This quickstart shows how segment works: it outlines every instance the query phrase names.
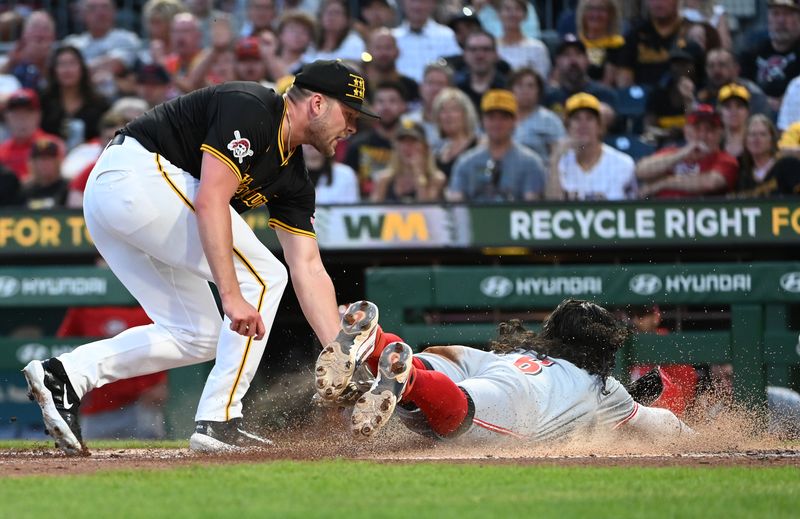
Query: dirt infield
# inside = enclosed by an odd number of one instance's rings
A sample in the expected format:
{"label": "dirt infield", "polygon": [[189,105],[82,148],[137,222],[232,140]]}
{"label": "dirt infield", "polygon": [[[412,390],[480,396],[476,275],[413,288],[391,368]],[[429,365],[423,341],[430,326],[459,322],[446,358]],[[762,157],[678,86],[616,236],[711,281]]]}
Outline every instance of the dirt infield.
{"label": "dirt infield", "polygon": [[[290,448],[280,447],[269,451],[230,455],[196,455],[185,449],[121,449],[93,451],[91,456],[78,458],[65,456],[53,450],[6,451],[0,454],[0,478],[39,475],[60,476],[86,474],[110,470],[149,470],[173,468],[191,465],[253,463],[293,459],[327,459],[317,454],[305,458],[297,456],[296,446]],[[800,449],[753,450],[742,452],[712,453],[690,453],[663,455],[630,454],[626,455],[550,455],[505,457],[501,455],[487,454],[471,457],[464,454],[456,455],[435,449],[426,453],[417,451],[391,453],[386,456],[357,456],[352,459],[407,463],[424,461],[431,462],[565,466],[608,467],[623,466],[664,467],[681,466],[697,467],[708,466],[748,466],[761,467],[784,466],[800,466]]]}
{"label": "dirt infield", "polygon": [[627,466],[663,467],[744,466],[764,467],[781,466],[800,466],[800,444],[737,434],[723,434],[715,428],[700,432],[695,437],[679,443],[655,446],[621,439],[584,441],[547,447],[515,444],[483,446],[436,443],[413,435],[398,426],[389,428],[381,438],[368,442],[357,442],[341,431],[332,433],[330,428],[317,428],[312,431],[274,434],[276,444],[273,448],[257,452],[216,455],[197,455],[186,449],[115,449],[93,450],[89,457],[67,457],[43,443],[41,448],[22,450],[0,450],[0,478],[36,475],[77,475],[109,470],[154,470],[193,465],[256,463],[280,460],[322,460],[338,458],[393,463],[429,462],[602,467]]}

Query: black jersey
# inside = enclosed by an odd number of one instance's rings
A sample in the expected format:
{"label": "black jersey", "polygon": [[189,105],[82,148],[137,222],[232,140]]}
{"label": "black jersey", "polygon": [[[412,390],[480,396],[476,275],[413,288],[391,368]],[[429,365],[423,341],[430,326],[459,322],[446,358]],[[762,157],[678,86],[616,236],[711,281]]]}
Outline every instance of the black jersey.
{"label": "black jersey", "polygon": [[238,214],[265,204],[270,214],[269,225],[300,235],[314,236],[312,220],[315,207],[315,194],[314,187],[308,176],[301,151],[284,150],[280,134],[286,103],[281,96],[255,82],[231,82],[195,91],[158,106],[128,124],[121,133],[135,137],[147,150],[160,155],[196,178],[200,178],[203,152],[209,153],[227,165],[239,181],[239,186],[230,203]]}
{"label": "black jersey", "polygon": [[[683,20],[673,33],[666,35],[660,34],[649,20],[643,20],[629,30],[625,37],[625,43],[615,55],[609,56],[610,63],[622,67],[628,68],[634,71],[634,82],[640,85],[655,86],[669,70],[670,52],[675,49],[686,49],[689,54],[696,58],[703,53],[698,45],[684,36],[690,25],[687,20]],[[695,70],[703,70],[699,63],[695,63]]]}

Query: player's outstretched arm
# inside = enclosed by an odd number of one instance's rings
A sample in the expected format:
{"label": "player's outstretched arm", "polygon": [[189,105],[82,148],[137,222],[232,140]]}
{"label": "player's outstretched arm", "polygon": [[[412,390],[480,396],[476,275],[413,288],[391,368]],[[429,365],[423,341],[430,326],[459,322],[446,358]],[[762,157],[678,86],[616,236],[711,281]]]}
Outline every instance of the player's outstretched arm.
{"label": "player's outstretched arm", "polygon": [[280,229],[276,229],[277,235],[283,249],[285,258],[288,265],[294,289],[302,310],[306,318],[322,344],[326,344],[335,339],[339,329],[339,316],[334,287],[332,282],[322,262],[316,240],[306,236],[297,235]]}
{"label": "player's outstretched arm", "polygon": [[680,436],[694,434],[693,430],[670,411],[666,409],[646,406],[637,404],[637,408],[634,413],[628,421],[621,425],[620,430],[627,432],[632,432],[638,435],[645,436],[654,440],[672,438],[676,438]]}

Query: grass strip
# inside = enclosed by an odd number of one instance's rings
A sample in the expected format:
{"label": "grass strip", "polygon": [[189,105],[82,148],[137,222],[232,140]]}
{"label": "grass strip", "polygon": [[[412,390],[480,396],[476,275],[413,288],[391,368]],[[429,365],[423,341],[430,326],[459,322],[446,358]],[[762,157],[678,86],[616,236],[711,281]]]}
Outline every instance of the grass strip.
{"label": "grass strip", "polygon": [[112,471],[72,477],[38,476],[0,479],[0,500],[4,517],[195,517],[333,517],[342,515],[410,518],[435,517],[555,517],[562,519],[573,517],[727,517],[796,517],[800,495],[800,467],[753,468],[749,467],[679,467],[651,468],[619,467],[601,468],[427,463],[397,464],[342,460],[317,462],[281,462],[183,467],[173,470],[141,471]]}

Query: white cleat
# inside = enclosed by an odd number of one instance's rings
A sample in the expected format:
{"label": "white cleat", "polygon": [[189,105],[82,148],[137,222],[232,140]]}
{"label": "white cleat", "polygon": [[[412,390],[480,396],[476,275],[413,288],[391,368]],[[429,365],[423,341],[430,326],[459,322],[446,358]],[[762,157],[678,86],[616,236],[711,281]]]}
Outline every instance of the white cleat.
{"label": "white cleat", "polygon": [[357,365],[370,355],[374,349],[379,313],[376,305],[367,301],[360,301],[350,305],[341,320],[341,327],[336,339],[325,346],[317,359],[315,368],[316,384],[316,389],[321,398],[332,401],[338,397],[347,389]]}
{"label": "white cleat", "polygon": [[381,354],[378,365],[378,375],[370,390],[363,394],[354,406],[351,422],[351,429],[356,438],[363,439],[371,438],[390,419],[398,402],[402,396],[411,375],[413,354],[411,347],[402,342],[395,342],[388,345]]}

